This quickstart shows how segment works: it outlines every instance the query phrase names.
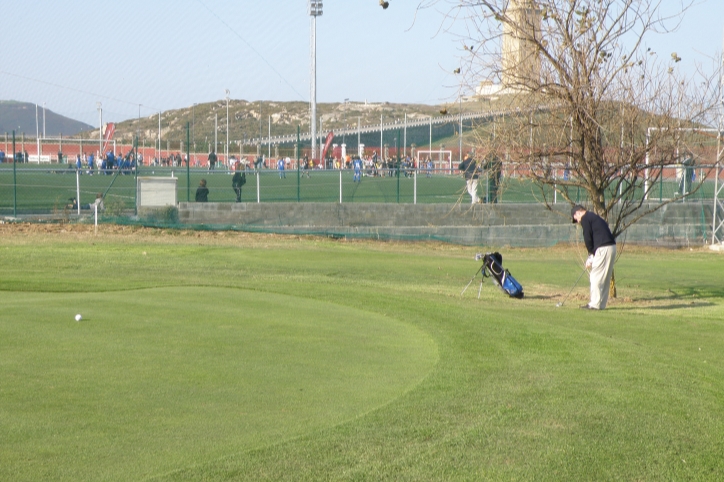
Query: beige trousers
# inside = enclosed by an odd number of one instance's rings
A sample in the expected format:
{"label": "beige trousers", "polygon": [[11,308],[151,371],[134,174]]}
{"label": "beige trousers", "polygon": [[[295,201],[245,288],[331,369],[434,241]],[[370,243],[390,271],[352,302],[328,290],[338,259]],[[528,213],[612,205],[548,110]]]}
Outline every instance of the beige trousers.
{"label": "beige trousers", "polygon": [[602,310],[606,307],[609,295],[610,283],[613,272],[616,253],[616,245],[598,247],[594,256],[590,276],[590,300],[589,307]]}
{"label": "beige trousers", "polygon": [[478,183],[478,179],[467,179],[466,182],[467,190],[471,197],[471,203],[475,205],[478,201],[477,189]]}

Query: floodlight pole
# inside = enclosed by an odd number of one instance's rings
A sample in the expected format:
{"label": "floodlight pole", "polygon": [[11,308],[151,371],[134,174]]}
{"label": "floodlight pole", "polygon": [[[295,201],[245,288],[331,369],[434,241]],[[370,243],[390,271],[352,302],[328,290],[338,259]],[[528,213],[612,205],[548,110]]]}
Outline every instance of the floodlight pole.
{"label": "floodlight pole", "polygon": [[102,144],[103,135],[102,130],[102,106],[101,102],[97,102],[97,108],[99,112],[99,147],[98,156],[99,160],[101,158],[103,153],[102,152],[103,149]]}
{"label": "floodlight pole", "polygon": [[344,101],[344,125],[343,136],[343,140],[342,144],[346,146],[346,133],[347,127],[346,108],[347,103],[349,100],[349,98],[345,98]]}
{"label": "floodlight pole", "polygon": [[316,152],[316,116],[317,118],[316,105],[316,17],[322,15],[322,10],[323,4],[322,0],[309,0],[309,13],[311,17],[311,37],[310,41],[311,53],[311,70],[310,93],[311,115],[310,123],[311,129],[311,157],[315,160]]}
{"label": "floodlight pole", "polygon": [[403,156],[406,157],[407,136],[407,112],[405,112],[404,121],[404,129],[403,148]]}
{"label": "floodlight pole", "polygon": [[229,168],[229,110],[229,96],[230,92],[229,89],[226,89],[226,138],[225,157],[225,161],[227,165],[227,168]]}
{"label": "floodlight pole", "polygon": [[38,113],[38,105],[36,102],[35,106],[36,116],[36,140],[38,160],[38,164],[40,164],[40,138],[39,134]]}
{"label": "floodlight pole", "polygon": [[[197,159],[196,151],[195,132],[195,108],[197,104],[195,102],[192,107],[192,134],[194,153],[194,159],[195,163]],[[139,116],[140,118],[140,113]]]}
{"label": "floodlight pole", "polygon": [[462,101],[462,95],[460,95],[459,103],[460,109],[460,117],[459,122],[460,120],[459,131],[459,162],[462,162],[463,139],[463,124]]}

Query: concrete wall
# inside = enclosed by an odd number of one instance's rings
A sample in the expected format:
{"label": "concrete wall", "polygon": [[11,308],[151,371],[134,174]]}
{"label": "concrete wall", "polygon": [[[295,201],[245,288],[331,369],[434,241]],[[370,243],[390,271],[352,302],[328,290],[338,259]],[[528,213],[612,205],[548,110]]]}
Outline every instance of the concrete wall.
{"label": "concrete wall", "polygon": [[[458,205],[440,204],[400,204],[352,203],[342,204],[320,203],[183,203],[179,204],[179,220],[184,224],[254,231],[395,239],[436,239],[465,245],[518,246],[548,246],[563,242],[573,242],[580,237],[570,219],[570,206],[562,204],[549,211],[544,206],[535,204]],[[641,220],[624,234],[627,242],[674,247],[704,244],[705,237],[710,236],[712,207],[695,203],[669,204]]]}

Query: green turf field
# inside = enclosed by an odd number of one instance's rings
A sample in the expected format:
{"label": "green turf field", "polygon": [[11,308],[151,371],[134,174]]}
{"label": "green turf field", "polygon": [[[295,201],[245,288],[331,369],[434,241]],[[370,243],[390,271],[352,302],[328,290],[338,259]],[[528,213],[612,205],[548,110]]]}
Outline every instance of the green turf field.
{"label": "green turf field", "polygon": [[[257,184],[257,178],[251,171],[247,171],[247,183],[242,190],[242,202],[317,202],[336,203],[340,201],[340,186],[344,203],[438,203],[449,204],[470,202],[464,181],[458,172],[439,171],[427,178],[426,171],[419,171],[416,182],[412,176],[363,177],[360,183],[354,183],[352,170],[337,171],[311,171],[309,178],[294,170],[287,170],[282,180],[276,170],[262,170]],[[106,213],[115,216],[121,210],[134,209],[136,204],[136,177],[130,174],[110,175],[82,175],[76,180],[75,170],[63,166],[34,166],[24,165],[13,172],[13,168],[3,164],[0,168],[0,214],[55,213],[64,211],[69,199],[80,193],[80,205],[87,206],[100,193],[106,196]],[[195,192],[201,179],[206,179],[210,191],[209,202],[235,202],[235,194],[231,186],[230,172],[193,168],[188,171],[184,168],[145,167],[140,170],[140,176],[177,178],[177,199],[182,202],[195,200]],[[540,189],[529,180],[516,175],[503,178],[498,194],[498,202],[541,203],[544,198]],[[650,199],[654,200],[669,199],[677,193],[678,185],[673,179],[654,185]],[[707,181],[691,200],[713,199],[714,187],[713,181]],[[577,202],[586,202],[586,192],[577,189],[569,194]],[[481,177],[478,189],[479,195],[484,198],[488,193],[487,180]],[[549,186],[546,190],[548,200],[555,199]],[[560,196],[557,202],[564,202]]]}
{"label": "green turf field", "polygon": [[477,300],[478,278],[461,298],[460,293],[480,265],[472,258],[479,249],[437,244],[353,242],[268,235],[146,230],[102,226],[98,237],[86,226],[16,229],[0,226],[0,480],[25,481],[52,480],[295,480],[461,480],[721,480],[724,475],[724,291],[721,254],[705,250],[657,251],[626,247],[616,267],[619,296],[604,313],[578,310],[587,293],[584,279],[563,307],[556,307],[580,273],[581,248],[502,249],[505,265],[524,284],[526,299],[510,300],[486,281]]}

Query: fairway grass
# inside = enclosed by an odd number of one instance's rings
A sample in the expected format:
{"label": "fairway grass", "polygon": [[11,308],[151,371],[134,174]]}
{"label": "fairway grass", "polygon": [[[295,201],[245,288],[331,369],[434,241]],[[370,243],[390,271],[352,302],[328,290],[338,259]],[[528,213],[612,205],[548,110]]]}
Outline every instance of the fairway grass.
{"label": "fairway grass", "polygon": [[664,251],[626,247],[615,268],[619,295],[603,313],[576,309],[587,297],[584,279],[563,307],[555,308],[580,273],[581,248],[501,249],[505,265],[525,287],[526,299],[510,300],[486,280],[478,300],[479,277],[461,297],[460,293],[479,266],[473,248],[427,243],[383,243],[232,233],[202,233],[103,227],[98,237],[85,227],[48,228],[46,233],[0,225],[0,401],[0,480],[628,480],[721,480],[724,476],[724,295],[721,255],[704,250]]}

